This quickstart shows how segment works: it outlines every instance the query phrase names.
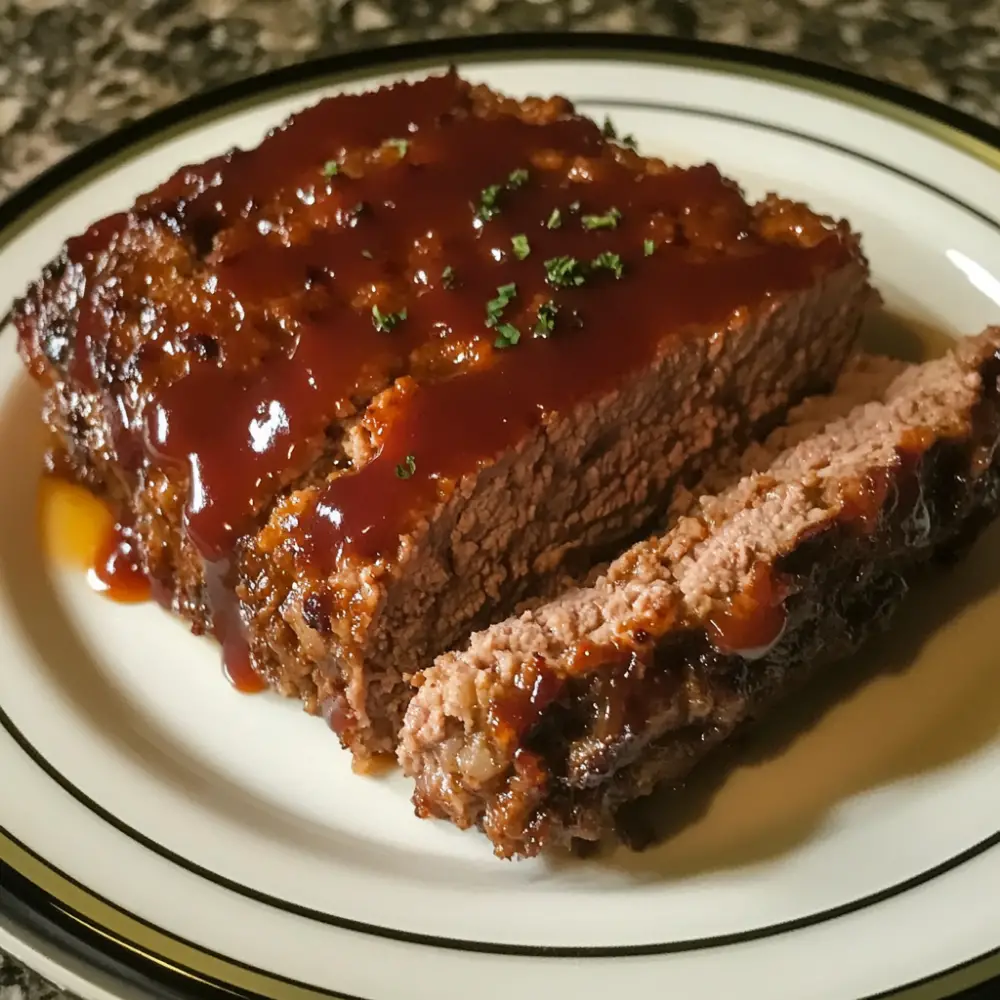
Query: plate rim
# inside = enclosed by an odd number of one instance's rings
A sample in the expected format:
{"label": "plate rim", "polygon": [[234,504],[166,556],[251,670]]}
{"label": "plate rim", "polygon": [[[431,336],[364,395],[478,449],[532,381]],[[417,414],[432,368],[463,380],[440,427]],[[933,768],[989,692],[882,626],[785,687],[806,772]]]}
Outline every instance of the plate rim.
{"label": "plate rim", "polygon": [[[223,1000],[371,1000],[375,999],[329,990],[265,971],[209,950],[159,928],[95,894],[33,853],[30,849],[11,839],[15,851],[23,856],[25,872],[36,871],[35,878],[0,859],[0,884],[6,887],[0,899],[0,931],[4,930],[3,917],[11,926],[43,941],[51,948],[99,972],[118,977],[124,984],[139,985],[157,1000]],[[1000,945],[989,951],[892,989],[862,996],[856,1000],[927,1000],[951,997],[955,991],[973,988],[1000,975]],[[201,960],[201,968],[192,968],[176,957],[168,959],[147,944],[136,943],[141,938],[164,941],[174,953],[192,952]],[[60,898],[38,885],[37,871],[41,870],[51,884],[62,884],[68,892]],[[85,913],[67,900],[77,894],[85,903]],[[115,930],[107,920],[101,923],[102,911],[114,915]],[[131,939],[123,930],[133,928]],[[19,884],[20,893],[10,888]],[[0,836],[7,836],[1,826]]]}
{"label": "plate rim", "polygon": [[[454,57],[469,62],[548,58],[620,58],[624,55],[665,65],[697,67],[738,76],[755,78],[818,94],[893,119],[960,150],[1000,172],[1000,128],[901,87],[845,70],[792,56],[719,43],[641,35],[582,32],[574,33],[514,33],[491,36],[452,37],[340,53],[287,66],[193,95],[97,139],[53,165],[0,203],[0,245],[5,244],[38,216],[99,172],[178,132],[267,98],[276,98],[308,86],[393,69],[402,71]],[[244,996],[308,996],[360,1000],[256,969],[179,938],[137,918],[79,884],[15,840],[0,825],[0,875],[7,870],[29,887],[35,902],[20,902],[44,924],[54,912],[68,915],[110,949],[140,957],[153,984],[157,982],[156,972],[170,972],[202,982],[211,991],[239,992]],[[971,967],[992,963],[1000,948],[881,996],[898,996]],[[87,901],[89,911],[106,909],[118,916],[114,923],[96,924],[69,900],[73,894]],[[251,991],[204,970],[214,968],[253,976]],[[193,950],[203,968],[189,968],[177,955]],[[159,936],[171,947],[162,953],[144,943]],[[954,858],[931,872],[939,875],[957,863]],[[7,905],[0,902],[0,913],[17,922]],[[1000,834],[971,849],[986,850]],[[577,957],[609,950],[587,948]],[[107,959],[126,968],[121,959]],[[134,937],[123,932],[132,925]],[[35,868],[35,879],[25,872]],[[413,942],[433,946],[437,942]]]}
{"label": "plate rim", "polygon": [[[124,984],[138,985],[156,1000],[224,1000],[376,1000],[324,988],[258,969],[242,961],[224,956],[163,930],[94,893],[35,854],[30,849],[11,839],[15,854],[21,854],[24,869],[0,859],[0,885],[6,886],[0,897],[0,932],[5,924],[42,941],[54,951],[84,964],[88,969],[118,978]],[[953,996],[955,991],[976,987],[1000,975],[1000,945],[989,951],[891,989],[864,995],[856,1000],[928,1000]],[[62,885],[65,891],[60,897],[40,887],[38,873],[43,873],[49,885]],[[141,939],[164,942],[176,957],[169,958]],[[195,954],[201,967],[191,967],[175,955],[185,952]],[[76,895],[83,903],[82,909],[70,901]]]}
{"label": "plate rim", "polygon": [[0,242],[7,242],[53,195],[87,180],[90,170],[126,152],[134,155],[143,141],[161,137],[175,127],[258,98],[267,91],[277,98],[283,90],[295,91],[304,83],[365,71],[437,61],[450,56],[515,60],[524,56],[566,58],[585,56],[612,58],[626,54],[656,62],[695,65],[735,75],[760,78],[820,94],[887,116],[958,148],[996,169],[1000,169],[1000,127],[899,85],[849,70],[796,56],[725,43],[653,35],[604,32],[512,32],[495,35],[458,36],[352,50],[291,64],[198,92],[95,139],[55,163],[0,202]]}

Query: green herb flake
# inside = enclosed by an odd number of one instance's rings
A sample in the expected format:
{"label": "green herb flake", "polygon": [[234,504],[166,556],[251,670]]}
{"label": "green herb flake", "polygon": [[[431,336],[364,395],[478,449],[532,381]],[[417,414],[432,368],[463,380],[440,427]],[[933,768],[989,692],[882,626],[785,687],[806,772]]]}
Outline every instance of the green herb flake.
{"label": "green herb flake", "polygon": [[497,287],[497,297],[488,301],[486,305],[486,311],[487,315],[486,326],[491,328],[496,326],[503,311],[516,295],[517,290],[515,282]]}
{"label": "green herb flake", "polygon": [[548,338],[554,330],[556,317],[558,312],[558,307],[551,299],[538,307],[537,313],[536,324],[533,331],[533,336],[537,338],[544,339]]}
{"label": "green herb flake", "polygon": [[498,335],[494,342],[494,346],[499,349],[504,349],[515,345],[519,342],[521,334],[517,327],[509,323],[503,323],[497,329]]}
{"label": "green herb flake", "polygon": [[512,249],[514,254],[518,260],[524,260],[531,252],[529,242],[527,236],[523,234],[518,234],[511,238]]}
{"label": "green herb flake", "polygon": [[583,228],[588,230],[609,229],[616,229],[622,217],[620,211],[616,208],[612,206],[604,215],[585,215],[581,217],[581,224]]}
{"label": "green herb flake", "polygon": [[582,285],[586,278],[580,269],[579,263],[575,258],[567,256],[559,256],[545,261],[546,279],[554,287],[568,288]]}
{"label": "green herb flake", "polygon": [[646,238],[643,243],[644,253],[646,257],[653,255],[656,247],[654,239]]}
{"label": "green herb flake", "polygon": [[486,222],[493,218],[499,212],[498,199],[502,189],[502,185],[494,184],[483,189],[480,196],[480,202],[475,214],[482,222]]}
{"label": "green herb flake", "polygon": [[404,480],[411,478],[415,472],[416,467],[415,456],[409,453],[402,462],[396,465],[395,473],[398,478]]}
{"label": "green herb flake", "polygon": [[595,269],[604,269],[612,271],[616,279],[620,279],[623,275],[623,262],[619,254],[608,252],[603,252],[596,257],[591,263],[591,267]]}
{"label": "green herb flake", "polygon": [[339,170],[339,163],[335,160],[328,160],[323,166],[322,171],[323,177],[330,178],[338,174]]}
{"label": "green herb flake", "polygon": [[385,144],[395,148],[401,158],[406,156],[409,144],[409,140],[402,138],[389,138]]}
{"label": "green herb flake", "polygon": [[553,209],[546,223],[546,227],[551,230],[559,228],[562,224],[562,217],[559,207]]}
{"label": "green herb flake", "polygon": [[527,182],[529,175],[528,169],[523,168],[519,168],[512,171],[508,176],[507,185],[510,189],[515,190],[521,187]]}
{"label": "green herb flake", "polygon": [[602,130],[602,134],[605,139],[618,142],[622,145],[634,151],[637,147],[637,143],[633,135],[630,134],[619,137],[613,124],[609,116],[605,116]]}
{"label": "green herb flake", "polygon": [[389,332],[408,317],[406,308],[397,313],[383,313],[377,305],[372,307],[372,313],[373,325],[378,332]]}
{"label": "green herb flake", "polygon": [[453,267],[449,265],[444,267],[441,276],[442,284],[445,289],[450,289],[454,287],[455,276]]}
{"label": "green herb flake", "polygon": [[484,223],[489,221],[500,212],[499,200],[502,193],[506,190],[516,190],[525,184],[529,176],[528,170],[524,168],[517,168],[510,173],[505,184],[493,184],[483,189],[480,196],[480,202],[474,216]]}

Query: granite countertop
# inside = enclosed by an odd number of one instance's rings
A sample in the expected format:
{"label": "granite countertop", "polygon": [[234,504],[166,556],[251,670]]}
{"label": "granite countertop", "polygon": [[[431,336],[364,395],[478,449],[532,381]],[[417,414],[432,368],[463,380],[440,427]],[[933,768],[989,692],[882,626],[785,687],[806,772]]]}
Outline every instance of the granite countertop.
{"label": "granite countertop", "polygon": [[[427,37],[520,30],[593,30],[661,33],[747,45],[795,54],[895,82],[1000,125],[1000,0],[759,0],[751,5],[742,0],[280,0],[75,0],[6,0],[0,23],[0,197],[7,194],[83,143],[198,90],[318,55]],[[65,996],[0,951],[0,1000],[54,1000]],[[996,985],[981,998],[1000,996]]]}
{"label": "granite countertop", "polygon": [[980,117],[1000,122],[1000,0],[759,0],[751,5],[740,0],[280,0],[76,0],[6,0],[0,24],[0,197],[28,180],[43,168],[98,135],[197,90],[320,54],[440,35],[552,29],[656,32],[762,47],[835,64],[899,83]]}

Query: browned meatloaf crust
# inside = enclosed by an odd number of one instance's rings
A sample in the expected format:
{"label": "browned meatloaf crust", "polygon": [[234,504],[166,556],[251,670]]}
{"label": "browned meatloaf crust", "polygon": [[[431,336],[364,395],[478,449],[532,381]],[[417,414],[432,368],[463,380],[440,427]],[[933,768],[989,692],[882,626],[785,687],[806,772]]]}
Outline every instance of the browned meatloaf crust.
{"label": "browned meatloaf crust", "polygon": [[676,485],[698,475],[721,441],[750,440],[805,393],[831,385],[850,350],[869,291],[866,263],[849,228],[772,196],[754,207],[711,165],[682,170],[639,155],[559,99],[511,101],[451,74],[364,94],[335,97],[295,116],[257,146],[190,167],[69,243],[14,310],[23,358],[45,390],[44,415],[53,432],[52,462],[112,501],[129,526],[158,598],[200,631],[214,631],[230,655],[248,647],[253,667],[277,688],[323,713],[356,754],[390,750],[409,695],[408,673],[476,627],[626,539],[661,513]]}
{"label": "browned meatloaf crust", "polygon": [[962,343],[947,357],[904,371],[882,395],[782,450],[756,448],[746,458],[753,471],[722,492],[701,498],[666,535],[634,546],[596,583],[475,635],[464,652],[445,654],[415,680],[420,686],[408,709],[398,753],[406,771],[416,779],[416,811],[484,829],[499,856],[533,855],[546,845],[601,837],[624,804],[647,794],[659,783],[681,781],[702,756],[822,666],[841,658],[887,624],[915,572],[936,558],[960,551],[997,512],[1000,492],[1000,398],[1000,327]]}

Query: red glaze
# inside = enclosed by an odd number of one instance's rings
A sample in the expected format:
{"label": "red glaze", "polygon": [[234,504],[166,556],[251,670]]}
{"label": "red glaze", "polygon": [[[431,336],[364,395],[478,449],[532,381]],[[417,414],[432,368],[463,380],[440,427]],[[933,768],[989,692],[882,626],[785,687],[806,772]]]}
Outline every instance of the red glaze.
{"label": "red glaze", "polygon": [[114,524],[106,534],[96,554],[93,565],[88,569],[88,580],[94,589],[110,599],[123,603],[137,603],[149,600],[151,592],[149,581],[142,568],[134,537],[131,531],[119,524]]}
{"label": "red glaze", "polygon": [[[392,559],[398,539],[464,475],[489,462],[551,413],[600,395],[652,361],[670,338],[711,335],[741,309],[753,309],[848,261],[853,251],[837,230],[805,212],[756,213],[711,164],[683,170],[641,160],[557,98],[521,109],[448,75],[359,95],[333,98],[295,116],[250,151],[237,151],[179,172],[126,213],[97,224],[67,246],[67,265],[79,309],[71,367],[83,386],[100,388],[117,422],[114,445],[123,468],[164,467],[190,484],[183,511],[186,533],[207,564],[215,631],[227,647],[240,630],[232,590],[234,546],[277,495],[337,444],[341,419],[361,412],[377,457],[318,488],[298,522],[299,554],[318,573],[330,572],[344,553]],[[550,261],[571,257],[582,284],[553,281]],[[508,301],[489,324],[486,304],[509,285]],[[535,336],[541,310],[556,314],[548,336]]]}
{"label": "red glaze", "polygon": [[738,654],[748,658],[757,658],[765,655],[780,639],[786,625],[786,615],[783,603],[787,595],[787,588],[765,563],[757,563],[754,568],[748,588],[730,599],[728,608],[713,615],[707,623],[708,638],[722,654]]}
{"label": "red glaze", "polygon": [[516,680],[516,685],[490,703],[488,723],[494,735],[501,743],[512,744],[519,742],[539,721],[546,708],[558,697],[565,682],[549,668],[542,657],[536,654],[532,662]]}
{"label": "red glaze", "polygon": [[268,686],[265,680],[253,670],[247,645],[239,630],[228,633],[223,641],[223,672],[233,687],[242,693],[253,694],[264,691]]}

